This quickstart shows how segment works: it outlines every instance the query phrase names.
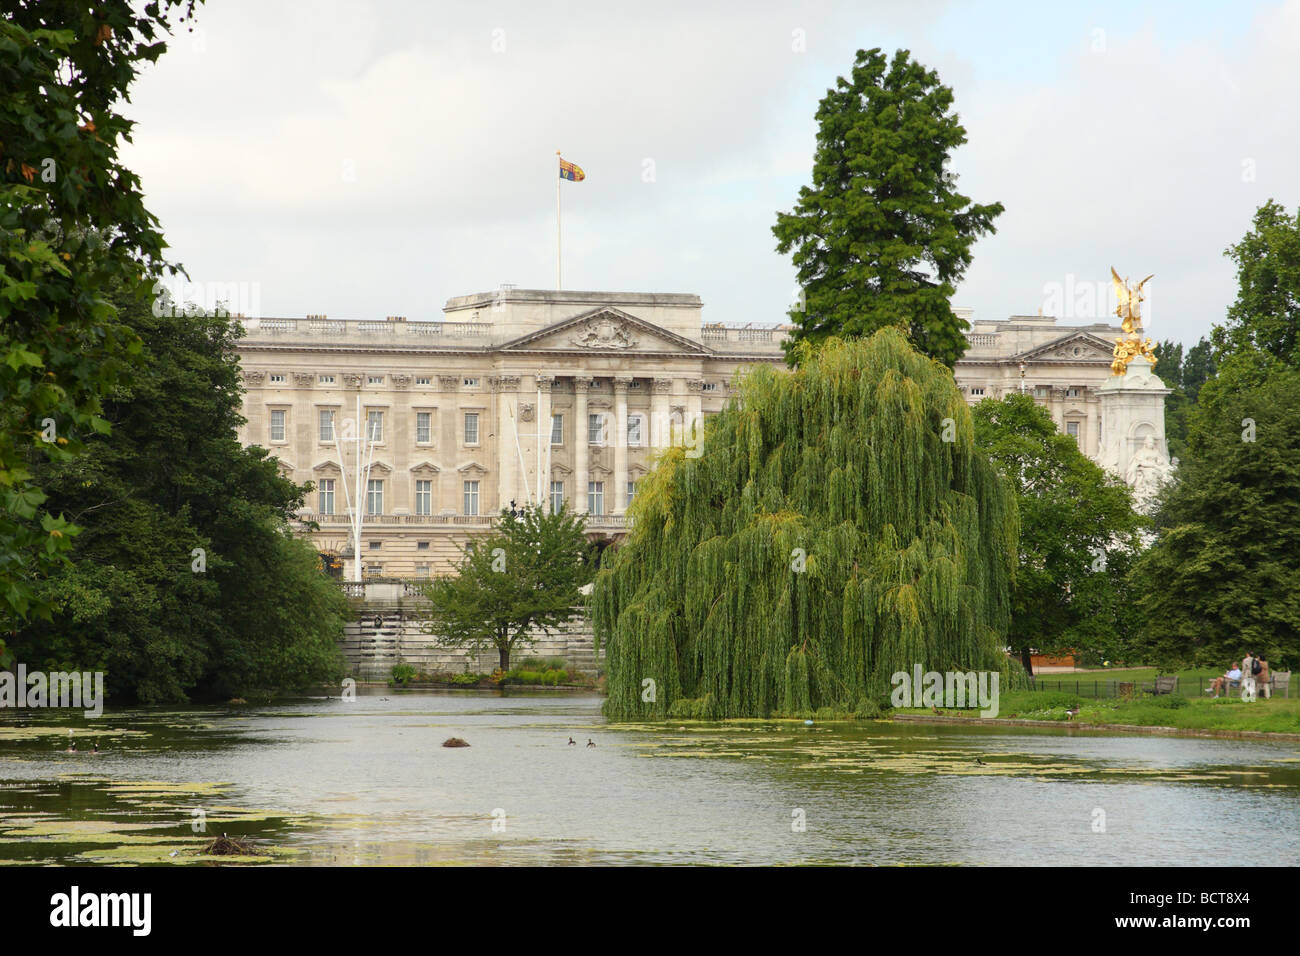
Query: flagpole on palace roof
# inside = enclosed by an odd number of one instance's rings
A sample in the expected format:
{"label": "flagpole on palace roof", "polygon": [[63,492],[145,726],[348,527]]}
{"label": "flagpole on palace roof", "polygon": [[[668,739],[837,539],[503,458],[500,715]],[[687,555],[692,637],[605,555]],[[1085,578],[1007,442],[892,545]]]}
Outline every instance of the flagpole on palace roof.
{"label": "flagpole on palace roof", "polygon": [[[558,162],[555,174],[556,178],[557,231],[557,273],[556,288],[558,292],[562,287],[561,258],[562,241],[561,234],[561,200],[560,181]],[[557,161],[561,155],[561,151],[556,150]]]}

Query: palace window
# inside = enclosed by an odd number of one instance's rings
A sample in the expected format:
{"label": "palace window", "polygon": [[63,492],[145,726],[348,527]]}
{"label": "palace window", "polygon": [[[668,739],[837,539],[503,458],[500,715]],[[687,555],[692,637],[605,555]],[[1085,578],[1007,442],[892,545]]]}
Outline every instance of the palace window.
{"label": "palace window", "polygon": [[1080,426],[1078,421],[1070,421],[1066,423],[1066,430],[1067,434],[1075,439],[1076,443],[1078,443],[1080,435]]}
{"label": "palace window", "polygon": [[417,563],[415,566],[415,573],[417,578],[428,578],[430,575],[430,567],[428,563]]}
{"label": "palace window", "polygon": [[285,375],[277,373],[272,373],[269,377],[270,383],[285,383]]}
{"label": "palace window", "polygon": [[333,515],[335,512],[335,479],[322,479],[319,484],[318,507],[319,513],[326,515]]}
{"label": "palace window", "polygon": [[416,377],[416,386],[431,386],[431,377]]}
{"label": "palace window", "polygon": [[464,443],[467,445],[476,445],[479,441],[479,415],[476,413],[466,413],[464,419]]}
{"label": "palace window", "polygon": [[372,410],[367,412],[367,440],[378,443],[383,441],[383,411]]}
{"label": "palace window", "polygon": [[335,382],[335,376],[322,374],[318,376],[318,384],[327,385],[333,385]]}
{"label": "palace window", "polygon": [[605,416],[601,413],[590,413],[588,416],[588,444],[594,444],[603,445],[605,441],[605,426],[604,422]]}
{"label": "palace window", "polygon": [[417,550],[423,550],[421,551],[429,550],[430,546],[430,541],[417,541]]}
{"label": "palace window", "polygon": [[702,384],[702,392],[717,392],[717,382],[706,382]]}
{"label": "palace window", "polygon": [[1066,396],[1072,398],[1078,398],[1082,396],[1082,388],[1069,388],[1066,392]]}
{"label": "palace window", "polygon": [[463,486],[464,510],[465,515],[479,515],[479,481],[464,481]]}
{"label": "palace window", "polygon": [[971,395],[975,397],[985,396],[985,388],[981,386],[974,386],[969,389]]}
{"label": "palace window", "polygon": [[431,421],[432,417],[431,412],[417,412],[416,417],[416,439],[417,443],[431,443]]}
{"label": "palace window", "polygon": [[384,376],[367,376],[367,384],[372,385],[383,385],[384,381]]}
{"label": "palace window", "polygon": [[382,548],[382,542],[377,540],[368,542],[369,550],[378,550]]}
{"label": "palace window", "polygon": [[476,377],[465,377],[463,379],[462,386],[466,388],[475,388],[479,387],[480,379]]}
{"label": "palace window", "polygon": [[551,438],[550,440],[552,445],[563,445],[563,414],[552,414],[551,419]]}
{"label": "palace window", "polygon": [[420,515],[431,515],[432,497],[432,480],[417,480],[415,484],[416,488],[415,495],[415,514]]}
{"label": "palace window", "polygon": [[604,483],[598,481],[588,482],[588,513],[595,515],[600,515],[604,514]]}
{"label": "palace window", "polygon": [[319,442],[333,442],[335,439],[334,418],[335,412],[329,409],[323,409],[319,411],[318,419],[319,423]]}
{"label": "palace window", "polygon": [[281,409],[276,409],[270,411],[270,428],[269,426],[270,440],[273,442],[284,442],[286,433],[286,411]]}
{"label": "palace window", "polygon": [[550,508],[552,513],[558,513],[563,510],[565,501],[564,488],[564,481],[552,481],[550,484]]}
{"label": "palace window", "polygon": [[643,442],[643,416],[639,415],[630,415],[627,420],[627,444],[630,446],[640,446]]}
{"label": "palace window", "polygon": [[636,480],[629,480],[627,483],[627,504],[631,504],[636,494],[637,484]]}
{"label": "palace window", "polygon": [[384,492],[382,479],[368,479],[367,484],[367,515],[379,515],[383,513],[383,502]]}

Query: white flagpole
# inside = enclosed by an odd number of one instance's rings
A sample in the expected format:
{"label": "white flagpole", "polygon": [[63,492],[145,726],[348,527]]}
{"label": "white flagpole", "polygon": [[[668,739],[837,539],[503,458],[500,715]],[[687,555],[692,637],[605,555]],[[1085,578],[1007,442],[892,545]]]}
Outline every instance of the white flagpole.
{"label": "white flagpole", "polygon": [[558,160],[561,152],[557,150],[557,167],[555,172],[556,178],[557,231],[557,280],[556,285],[557,291],[562,288],[561,259],[561,201],[560,182],[561,178],[559,174]]}
{"label": "white flagpole", "polygon": [[[537,440],[536,449],[537,471],[538,491],[537,504],[540,509],[544,505],[543,496],[543,485],[549,490],[549,484],[543,480],[542,461],[543,424],[540,416],[541,406],[541,390],[540,385],[537,390],[537,397],[535,417],[537,422]],[[549,430],[546,439],[549,441]],[[545,425],[549,428],[549,422]]]}

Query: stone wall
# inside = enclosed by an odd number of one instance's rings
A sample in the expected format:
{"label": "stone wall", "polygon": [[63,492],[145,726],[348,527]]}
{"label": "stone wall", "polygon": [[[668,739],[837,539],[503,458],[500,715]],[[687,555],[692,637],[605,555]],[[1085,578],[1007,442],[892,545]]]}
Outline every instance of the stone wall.
{"label": "stone wall", "polygon": [[[394,665],[407,662],[423,673],[468,671],[488,674],[498,667],[499,659],[495,648],[479,654],[438,645],[434,636],[423,631],[423,616],[427,602],[402,582],[367,582],[344,586],[353,596],[357,618],[346,625],[343,648],[350,676],[362,681],[388,681]],[[583,614],[558,631],[540,637],[532,647],[518,648],[512,653],[512,667],[528,657],[562,659],[569,669],[595,675],[603,669],[604,653],[596,654],[589,618]]]}

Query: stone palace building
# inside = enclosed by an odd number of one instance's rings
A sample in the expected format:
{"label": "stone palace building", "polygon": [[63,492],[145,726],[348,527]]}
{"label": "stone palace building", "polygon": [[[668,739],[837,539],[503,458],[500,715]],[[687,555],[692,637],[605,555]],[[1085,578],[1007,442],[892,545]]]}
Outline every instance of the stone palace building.
{"label": "stone palace building", "polygon": [[[534,501],[584,512],[593,535],[616,536],[625,529],[625,512],[657,450],[673,442],[692,442],[727,400],[733,374],[758,362],[784,366],[781,343],[788,327],[726,327],[703,322],[701,299],[694,295],[519,290],[507,288],[448,300],[442,322],[330,320],[324,317],[244,319],[246,335],[238,344],[245,382],[243,444],[268,447],[287,477],[315,484],[301,517],[319,526],[313,535],[321,552],[337,556],[348,578],[361,569],[369,576],[418,577],[447,572],[470,534],[487,529],[502,507]],[[1084,451],[1098,461],[1103,447],[1100,388],[1108,380],[1117,325],[1061,326],[1050,316],[1016,316],[1003,321],[972,321],[969,351],[956,367],[956,381],[970,402],[1024,390],[1047,408],[1062,431],[1075,437]],[[361,512],[359,557],[352,515]],[[1155,439],[1163,446],[1163,420]]]}

